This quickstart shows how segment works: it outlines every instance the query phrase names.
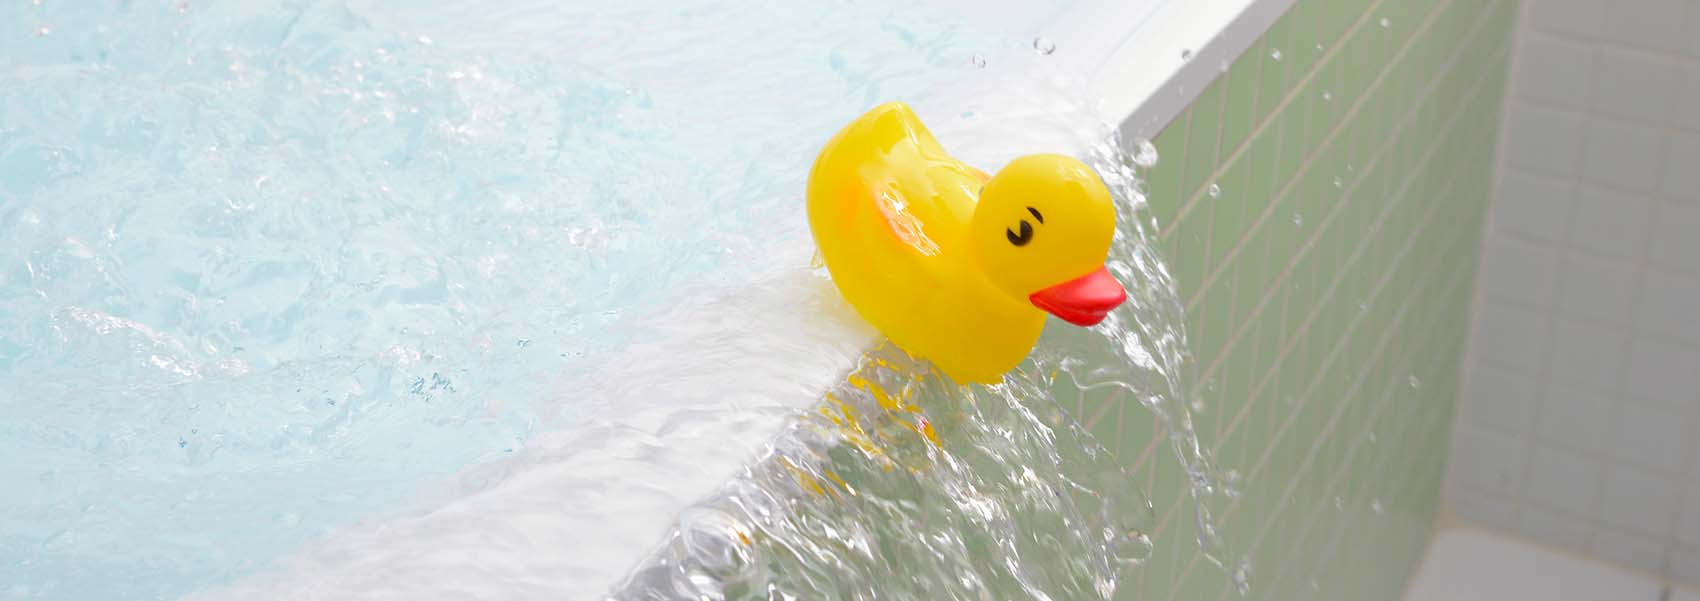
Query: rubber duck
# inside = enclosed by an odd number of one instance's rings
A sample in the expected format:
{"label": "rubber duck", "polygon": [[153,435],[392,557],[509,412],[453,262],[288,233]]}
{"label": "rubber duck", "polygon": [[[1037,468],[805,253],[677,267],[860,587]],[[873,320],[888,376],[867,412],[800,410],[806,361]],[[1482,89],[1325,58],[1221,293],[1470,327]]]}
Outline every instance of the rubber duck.
{"label": "rubber duck", "polygon": [[847,125],[826,143],[812,167],[806,190],[810,230],[833,283],[857,313],[904,351],[931,361],[942,373],[959,382],[995,383],[1027,356],[1040,336],[1048,313],[1078,326],[1093,326],[1127,298],[1125,290],[1103,266],[1114,234],[1116,216],[1110,191],[1092,168],[1074,158],[1053,153],[1017,157],[992,176],[951,157],[907,104],[892,102],[875,107]]}

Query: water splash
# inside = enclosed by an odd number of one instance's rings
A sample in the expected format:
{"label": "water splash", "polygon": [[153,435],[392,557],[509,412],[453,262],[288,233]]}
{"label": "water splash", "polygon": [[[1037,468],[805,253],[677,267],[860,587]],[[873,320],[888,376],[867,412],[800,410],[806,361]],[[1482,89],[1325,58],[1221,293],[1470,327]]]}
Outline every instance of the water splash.
{"label": "water splash", "polygon": [[890,346],[871,352],[816,411],[805,415],[762,457],[713,497],[686,512],[662,547],[613,594],[614,599],[841,599],[912,598],[945,599],[1108,599],[1123,568],[1143,562],[1150,552],[1153,509],[1117,462],[1049,397],[1053,381],[1029,366],[994,387],[959,387]]}
{"label": "water splash", "polygon": [[1136,402],[1160,418],[1173,454],[1187,474],[1199,550],[1241,594],[1250,590],[1251,566],[1246,556],[1233,554],[1215,525],[1214,510],[1219,500],[1236,496],[1232,474],[1222,473],[1194,430],[1180,368],[1189,358],[1175,283],[1154,247],[1155,233],[1136,168],[1153,160],[1155,150],[1138,143],[1132,156],[1113,140],[1092,148],[1088,158],[1120,201],[1118,230],[1107,266],[1129,289],[1130,300],[1095,328],[1049,328],[1032,358],[995,386],[957,386],[889,345],[865,356],[855,370],[729,485],[685,514],[662,545],[610,596],[616,600],[873,598],[984,599],[1109,599],[1126,567],[1139,565],[1151,549],[1152,507],[1119,463],[1061,408],[1058,397],[1085,404]]}

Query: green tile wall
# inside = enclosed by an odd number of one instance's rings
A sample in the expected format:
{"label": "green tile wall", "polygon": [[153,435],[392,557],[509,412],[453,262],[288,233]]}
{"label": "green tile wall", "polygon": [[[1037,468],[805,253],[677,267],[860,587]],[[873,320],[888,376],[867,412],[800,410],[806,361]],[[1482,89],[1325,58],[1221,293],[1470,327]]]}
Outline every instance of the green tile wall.
{"label": "green tile wall", "polygon": [[[1154,140],[1162,159],[1147,175],[1152,208],[1161,226],[1160,241],[1181,288],[1194,357],[1190,376],[1202,405],[1195,423],[1223,467],[1240,473],[1239,497],[1219,508],[1218,522],[1229,547],[1250,555],[1253,599],[1397,600],[1425,546],[1437,505],[1490,175],[1516,5],[1514,0],[1301,0]],[[1120,599],[1234,599],[1224,572],[1199,555],[1182,477],[1147,411],[1107,403],[1082,419],[1147,483],[1159,514],[1155,555],[1120,588]]]}

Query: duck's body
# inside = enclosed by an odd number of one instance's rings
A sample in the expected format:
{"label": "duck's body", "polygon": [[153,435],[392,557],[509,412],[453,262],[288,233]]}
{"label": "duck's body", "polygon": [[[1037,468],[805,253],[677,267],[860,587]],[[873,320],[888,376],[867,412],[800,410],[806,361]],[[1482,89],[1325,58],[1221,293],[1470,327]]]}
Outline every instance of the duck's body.
{"label": "duck's body", "polygon": [[[994,246],[1026,246],[1034,237],[1034,227],[1062,228],[1068,234],[1066,211],[1058,210],[1047,227],[1035,206],[1017,207],[1012,215],[981,215],[981,193],[993,178],[951,157],[905,104],[890,102],[873,109],[847,126],[828,142],[811,171],[807,194],[810,225],[821,255],[838,289],[862,316],[904,350],[928,359],[954,380],[969,382],[994,382],[1026,356],[1044,328],[1045,313],[1036,307],[1041,287],[1022,280],[1047,279],[1045,285],[1080,279],[1082,266],[1075,249],[1032,250],[1023,257],[1055,257],[1061,272],[1029,277],[1022,273],[1000,273],[1001,265],[988,265],[988,256],[1005,252]],[[1100,272],[1114,218],[1106,189],[1091,221],[1110,220],[1101,242],[1092,261]],[[1029,160],[1028,170],[1046,174],[1067,158],[1046,154]],[[1122,299],[1118,284],[1113,304],[1102,293],[1091,305],[1099,318]],[[1016,182],[997,185],[1017,193],[1032,185]],[[1033,271],[1031,261],[1019,261],[1013,272]],[[1100,230],[1097,224],[1076,223],[1074,229]],[[1090,183],[1103,186],[1093,173]]]}

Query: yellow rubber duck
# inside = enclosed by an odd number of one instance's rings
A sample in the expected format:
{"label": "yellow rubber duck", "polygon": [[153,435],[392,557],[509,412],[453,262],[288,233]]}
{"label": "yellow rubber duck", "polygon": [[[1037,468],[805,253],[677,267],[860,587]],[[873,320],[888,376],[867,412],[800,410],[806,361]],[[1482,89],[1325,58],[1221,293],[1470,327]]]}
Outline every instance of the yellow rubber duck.
{"label": "yellow rubber duck", "polygon": [[956,382],[994,383],[1024,358],[1040,336],[1047,312],[1082,327],[1096,324],[1125,299],[1126,292],[1104,266],[1116,223],[1110,191],[1092,169],[1075,158],[1047,153],[1016,158],[992,177],[951,157],[906,104],[894,102],[875,107],[829,139],[813,166],[807,188],[809,224],[820,254],[837,288],[860,315],[906,352],[928,359]]}

